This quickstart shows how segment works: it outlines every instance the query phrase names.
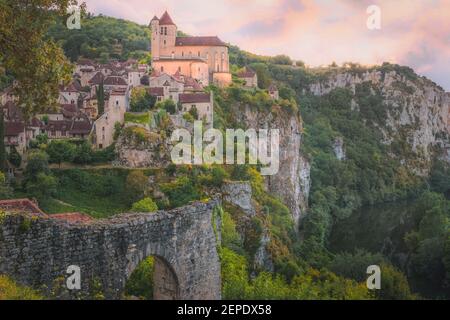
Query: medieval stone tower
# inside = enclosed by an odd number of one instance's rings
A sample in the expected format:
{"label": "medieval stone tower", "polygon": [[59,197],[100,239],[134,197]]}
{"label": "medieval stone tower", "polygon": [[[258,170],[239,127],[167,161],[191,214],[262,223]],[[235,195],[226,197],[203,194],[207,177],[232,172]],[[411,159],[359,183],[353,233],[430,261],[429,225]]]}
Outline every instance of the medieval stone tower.
{"label": "medieval stone tower", "polygon": [[159,20],[156,16],[152,19],[150,24],[152,32],[152,37],[151,52],[153,60],[158,60],[162,57],[172,57],[171,49],[175,47],[176,38],[177,34],[177,27],[169,15],[166,10]]}
{"label": "medieval stone tower", "polygon": [[155,16],[150,22],[151,34],[151,44],[152,66],[155,71],[172,75],[177,74],[193,78],[203,85],[207,85],[212,82],[218,85],[224,86],[231,83],[231,74],[229,71],[229,62],[228,45],[222,41],[216,36],[193,36],[177,37],[177,27],[170,16],[167,11],[159,18]]}

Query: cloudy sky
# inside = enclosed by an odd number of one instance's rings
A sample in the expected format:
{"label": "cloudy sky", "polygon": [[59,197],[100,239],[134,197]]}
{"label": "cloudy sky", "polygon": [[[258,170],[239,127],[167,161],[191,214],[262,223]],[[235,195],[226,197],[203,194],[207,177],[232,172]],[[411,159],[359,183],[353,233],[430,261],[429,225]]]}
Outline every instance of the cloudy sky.
{"label": "cloudy sky", "polygon": [[[192,35],[218,35],[222,40],[237,45],[243,49],[254,53],[267,55],[286,54],[311,66],[349,61],[367,64],[377,64],[387,61],[411,66],[419,73],[425,75],[450,92],[450,0],[244,0],[84,0],[90,12],[128,19],[141,24],[147,24],[155,14],[159,16],[167,9],[179,29]],[[369,15],[366,11],[369,5],[377,5],[381,10],[381,30],[369,30],[366,25]]]}

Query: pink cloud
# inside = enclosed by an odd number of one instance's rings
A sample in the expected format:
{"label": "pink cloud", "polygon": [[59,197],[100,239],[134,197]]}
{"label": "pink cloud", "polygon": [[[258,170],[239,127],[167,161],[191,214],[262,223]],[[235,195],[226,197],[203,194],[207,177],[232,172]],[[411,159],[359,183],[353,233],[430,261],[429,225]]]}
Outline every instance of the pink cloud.
{"label": "pink cloud", "polygon": [[[218,35],[225,41],[239,46],[245,50],[265,55],[287,54],[296,59],[300,59],[311,65],[329,64],[333,61],[340,63],[347,61],[359,62],[365,64],[374,64],[387,61],[409,65],[438,83],[450,90],[450,20],[448,16],[450,9],[450,1],[444,0],[326,0],[217,0],[213,1],[199,0],[184,1],[180,0],[130,0],[126,1],[112,0],[107,1],[93,0],[85,0],[89,11],[127,19],[146,25],[154,15],[161,15],[164,10],[168,10],[180,29],[190,34],[207,35]],[[379,5],[382,11],[382,30],[371,31],[366,28],[366,7],[372,4]]]}

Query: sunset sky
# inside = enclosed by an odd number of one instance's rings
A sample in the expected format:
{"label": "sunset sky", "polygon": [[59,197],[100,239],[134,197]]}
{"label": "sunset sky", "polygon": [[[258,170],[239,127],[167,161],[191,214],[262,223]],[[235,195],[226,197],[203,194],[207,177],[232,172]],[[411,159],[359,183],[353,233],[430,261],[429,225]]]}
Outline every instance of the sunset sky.
{"label": "sunset sky", "polygon": [[[367,64],[378,64],[385,61],[411,66],[419,73],[425,75],[450,92],[450,0],[245,0],[126,0],[85,0],[89,12],[127,19],[138,23],[147,25],[155,14],[159,17],[167,9],[180,30],[192,35],[217,35],[223,40],[250,52],[267,55],[286,54],[311,66],[349,61]],[[367,7],[374,4],[381,8],[381,30],[369,30],[366,26],[368,15],[366,11]]]}

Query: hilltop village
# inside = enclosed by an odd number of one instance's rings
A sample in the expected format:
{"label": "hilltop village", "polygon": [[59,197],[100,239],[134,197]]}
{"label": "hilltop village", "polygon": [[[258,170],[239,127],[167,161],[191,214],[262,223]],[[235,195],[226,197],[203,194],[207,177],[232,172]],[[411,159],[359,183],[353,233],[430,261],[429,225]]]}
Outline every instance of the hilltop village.
{"label": "hilltop village", "polygon": [[[72,82],[60,84],[58,103],[57,107],[49,107],[47,112],[36,115],[26,120],[16,104],[17,100],[13,93],[13,85],[0,93],[5,123],[5,133],[4,140],[8,154],[17,152],[22,158],[33,140],[45,138],[46,142],[60,139],[81,140],[88,140],[94,149],[101,150],[113,145],[115,128],[124,125],[126,113],[131,117],[142,113],[155,106],[174,105],[170,111],[172,121],[177,126],[185,126],[192,114],[195,119],[204,120],[206,125],[212,126],[214,110],[213,95],[204,90],[210,83],[221,87],[229,85],[232,81],[229,65],[228,45],[215,36],[177,36],[177,27],[166,11],[160,18],[155,17],[150,21],[151,33],[151,65],[141,64],[136,60],[118,61],[112,60],[105,64],[101,64],[89,59],[80,58],[75,64]],[[249,68],[244,68],[233,76],[241,81],[243,88],[257,88],[257,74]],[[149,105],[141,107],[137,113],[132,106],[134,93],[147,96]],[[269,92],[276,100],[278,92],[275,86],[270,86]],[[9,163],[11,175],[18,168]]]}

